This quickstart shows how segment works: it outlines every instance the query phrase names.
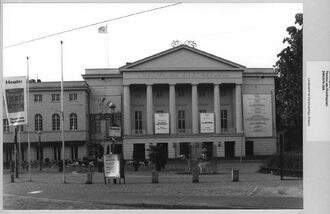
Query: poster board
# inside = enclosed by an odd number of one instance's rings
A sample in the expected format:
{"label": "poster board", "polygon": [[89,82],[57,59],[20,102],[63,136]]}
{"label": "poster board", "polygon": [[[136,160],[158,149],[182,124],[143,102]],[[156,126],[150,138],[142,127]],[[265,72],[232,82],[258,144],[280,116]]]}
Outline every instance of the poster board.
{"label": "poster board", "polygon": [[169,114],[167,113],[155,113],[155,134],[169,134]]}
{"label": "poster board", "polygon": [[121,127],[114,126],[110,126],[109,129],[109,136],[112,137],[121,137]]}
{"label": "poster board", "polygon": [[200,113],[200,128],[201,133],[214,133],[214,114],[212,113]]}
{"label": "poster board", "polygon": [[243,107],[244,129],[244,133],[246,137],[272,137],[273,133],[272,128],[273,128],[272,123],[272,107],[271,94],[243,94]]}
{"label": "poster board", "polygon": [[115,154],[107,154],[103,156],[104,158],[104,177],[107,178],[120,178],[120,159],[119,155]]}

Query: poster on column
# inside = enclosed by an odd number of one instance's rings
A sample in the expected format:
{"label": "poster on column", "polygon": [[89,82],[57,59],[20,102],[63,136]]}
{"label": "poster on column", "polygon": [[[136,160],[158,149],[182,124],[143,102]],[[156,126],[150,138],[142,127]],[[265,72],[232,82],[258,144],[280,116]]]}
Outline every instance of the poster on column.
{"label": "poster on column", "polygon": [[17,77],[4,77],[3,86],[4,102],[8,120],[9,124],[10,125],[14,126],[27,124],[27,112],[26,81],[26,77],[24,76],[19,76]]}
{"label": "poster on column", "polygon": [[201,133],[214,133],[214,114],[212,113],[201,113],[200,116],[200,123]]}
{"label": "poster on column", "polygon": [[169,114],[167,113],[156,113],[155,116],[155,134],[169,134]]}
{"label": "poster on column", "polygon": [[119,158],[117,154],[108,154],[104,155],[104,176],[107,178],[120,177],[120,162]]}
{"label": "poster on column", "polygon": [[271,137],[273,133],[272,132],[272,107],[271,94],[243,94],[243,105],[244,127],[244,133],[246,137]]}

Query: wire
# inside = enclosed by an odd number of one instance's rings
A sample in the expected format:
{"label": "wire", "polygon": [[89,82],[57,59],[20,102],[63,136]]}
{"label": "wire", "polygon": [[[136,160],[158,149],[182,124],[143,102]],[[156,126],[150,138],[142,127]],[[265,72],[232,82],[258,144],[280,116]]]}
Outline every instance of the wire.
{"label": "wire", "polygon": [[155,8],[142,11],[126,15],[115,18],[110,19],[98,22],[91,24],[86,25],[67,30],[52,34],[44,36],[29,40],[21,42],[7,46],[4,47],[4,49],[17,46],[28,43],[43,39],[55,36],[66,33],[78,30],[89,27],[105,23],[121,19],[137,15],[141,14],[158,10],[163,9],[169,7],[175,6],[182,3],[183,2],[178,2],[173,4],[172,4]]}

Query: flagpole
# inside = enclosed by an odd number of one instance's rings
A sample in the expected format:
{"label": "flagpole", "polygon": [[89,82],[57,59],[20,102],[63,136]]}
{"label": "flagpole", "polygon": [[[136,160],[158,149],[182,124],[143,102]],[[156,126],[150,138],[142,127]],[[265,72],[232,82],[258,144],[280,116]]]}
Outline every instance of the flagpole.
{"label": "flagpole", "polygon": [[64,132],[64,97],[63,80],[63,41],[61,41],[61,109],[62,121],[61,125],[62,137],[62,148],[63,168],[63,183],[66,183],[65,172],[65,149]]}
{"label": "flagpole", "polygon": [[30,138],[30,129],[29,122],[28,117],[29,119],[29,57],[27,57],[27,132],[28,148],[28,165],[29,177],[29,181],[32,181],[31,176],[31,155]]}
{"label": "flagpole", "polygon": [[106,25],[106,30],[107,44],[107,64],[108,68],[110,68],[109,63],[109,41],[108,28],[107,27],[109,26]]}

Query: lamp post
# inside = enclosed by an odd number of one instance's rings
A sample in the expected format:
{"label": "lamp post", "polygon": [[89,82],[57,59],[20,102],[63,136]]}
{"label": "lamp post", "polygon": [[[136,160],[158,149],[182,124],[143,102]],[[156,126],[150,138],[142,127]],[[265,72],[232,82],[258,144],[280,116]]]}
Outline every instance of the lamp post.
{"label": "lamp post", "polygon": [[244,131],[241,131],[240,134],[242,138],[241,141],[242,141],[241,143],[241,147],[240,151],[241,149],[240,154],[241,152],[240,157],[240,162],[242,162],[242,155],[243,149],[243,145],[244,141],[243,143],[244,139]]}
{"label": "lamp post", "polygon": [[40,171],[42,171],[42,156],[41,141],[41,135],[42,133],[39,129],[38,134],[39,140],[38,144],[39,150],[39,159],[40,167]]}
{"label": "lamp post", "polygon": [[[114,124],[115,118],[114,119],[115,113],[114,115],[116,106],[114,103],[110,102],[109,105],[109,109],[110,107],[112,115],[111,118],[111,126],[115,125]],[[112,137],[112,142],[111,151],[110,151],[113,155],[115,148],[115,139],[116,138]]]}

